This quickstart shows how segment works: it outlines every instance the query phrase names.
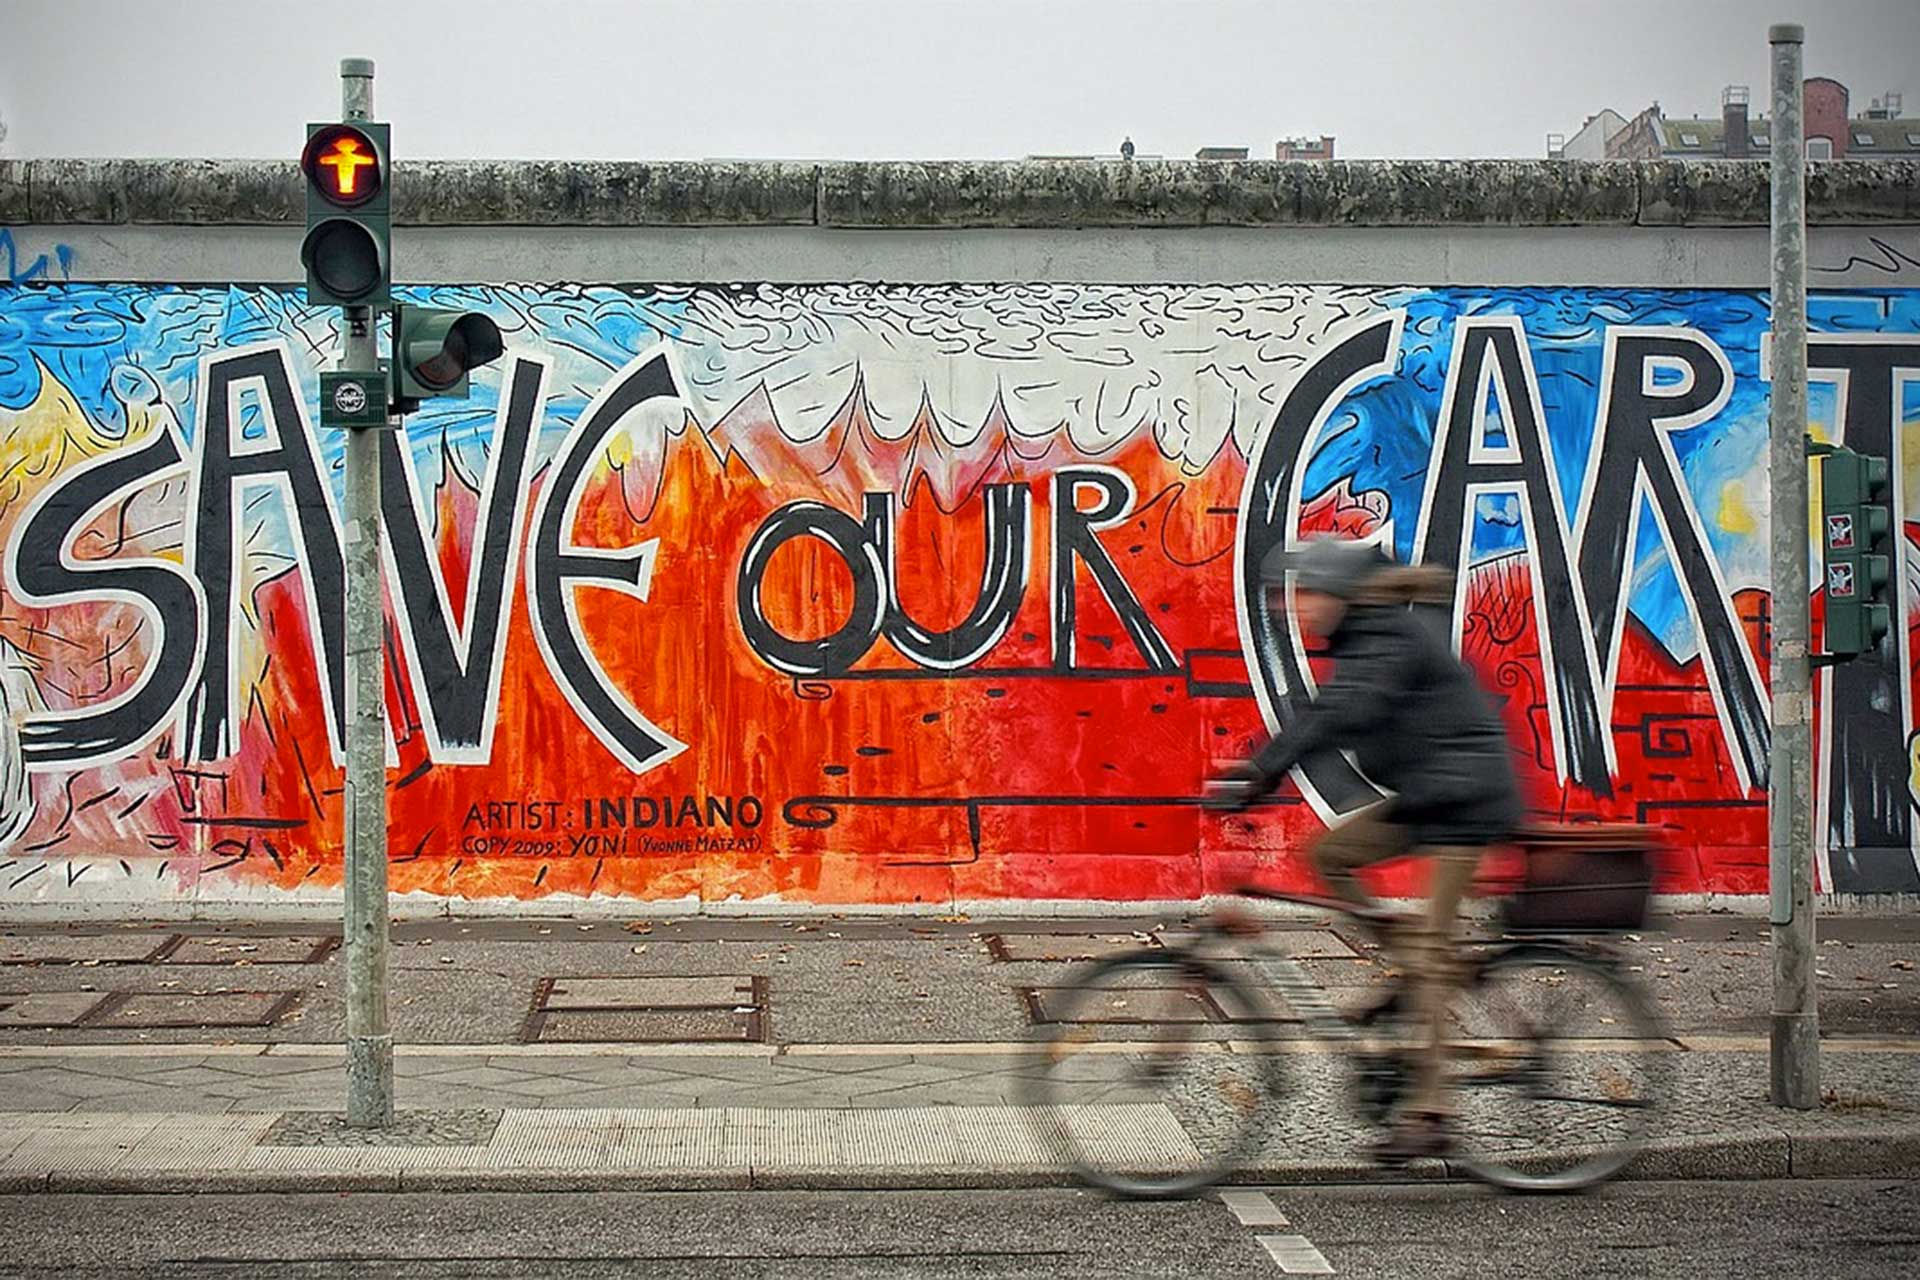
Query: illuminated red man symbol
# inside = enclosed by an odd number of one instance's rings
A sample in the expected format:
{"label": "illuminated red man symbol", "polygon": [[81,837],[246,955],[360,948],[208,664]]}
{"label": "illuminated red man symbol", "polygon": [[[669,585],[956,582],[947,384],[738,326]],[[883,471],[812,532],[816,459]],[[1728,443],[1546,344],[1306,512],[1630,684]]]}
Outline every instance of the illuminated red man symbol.
{"label": "illuminated red man symbol", "polygon": [[377,166],[377,158],[361,151],[361,139],[344,135],[334,139],[317,163],[332,169],[337,193],[344,197],[356,194],[358,170],[364,166]]}

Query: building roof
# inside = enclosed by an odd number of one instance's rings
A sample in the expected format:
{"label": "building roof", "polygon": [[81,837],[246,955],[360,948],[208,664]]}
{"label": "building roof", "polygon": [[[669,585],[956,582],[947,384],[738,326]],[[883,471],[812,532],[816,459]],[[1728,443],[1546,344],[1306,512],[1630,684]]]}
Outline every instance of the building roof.
{"label": "building roof", "polygon": [[[1847,148],[1848,154],[1866,158],[1874,154],[1909,153],[1920,149],[1920,118],[1909,117],[1889,120],[1851,119],[1846,123],[1849,133]],[[1710,154],[1724,151],[1723,120],[1716,118],[1661,118],[1663,148],[1669,153],[1683,155],[1690,153]],[[1770,140],[1770,122],[1763,116],[1749,120],[1750,148],[1766,146]]]}
{"label": "building roof", "polygon": [[1848,121],[1849,138],[1848,145],[1849,153],[1859,152],[1863,156],[1877,152],[1907,151],[1920,149],[1920,116],[1892,119],[1853,119]]}

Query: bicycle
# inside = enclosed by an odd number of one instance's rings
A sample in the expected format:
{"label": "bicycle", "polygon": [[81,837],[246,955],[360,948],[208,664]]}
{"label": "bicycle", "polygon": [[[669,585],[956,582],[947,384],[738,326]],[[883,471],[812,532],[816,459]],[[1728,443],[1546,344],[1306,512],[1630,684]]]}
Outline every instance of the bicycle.
{"label": "bicycle", "polygon": [[[1049,997],[1052,1032],[1027,1090],[1078,1176],[1092,1185],[1133,1198],[1190,1194],[1230,1177],[1262,1143],[1285,1135],[1271,1101],[1291,1096],[1289,1069],[1303,1047],[1329,1048],[1352,1064],[1345,1093],[1366,1124],[1377,1129],[1389,1122],[1412,1080],[1411,1054],[1420,1037],[1400,1011],[1409,1007],[1405,978],[1395,982],[1387,999],[1344,1014],[1297,958],[1260,944],[1261,925],[1231,914],[1206,920],[1191,944],[1145,948],[1100,960]],[[1506,902],[1502,937],[1464,945],[1448,1043],[1456,1112],[1447,1167],[1499,1188],[1526,1193],[1585,1190],[1617,1174],[1636,1156],[1655,1120],[1672,1047],[1653,1003],[1610,937],[1643,924],[1652,881],[1649,828],[1531,828],[1517,837],[1528,871]],[[1378,938],[1386,935],[1397,917],[1355,909],[1342,900],[1246,885],[1236,897],[1330,912]],[[1269,996],[1274,994],[1304,1025],[1307,1041],[1280,1038]]]}

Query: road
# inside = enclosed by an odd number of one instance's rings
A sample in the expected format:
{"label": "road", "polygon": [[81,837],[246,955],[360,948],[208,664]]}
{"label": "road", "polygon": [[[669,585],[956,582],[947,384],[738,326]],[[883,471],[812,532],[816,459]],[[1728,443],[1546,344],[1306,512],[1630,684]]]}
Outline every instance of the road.
{"label": "road", "polygon": [[1274,1189],[1239,1206],[1246,1217],[1269,1205],[1288,1226],[1249,1226],[1214,1197],[1173,1204],[1128,1204],[1074,1191],[931,1193],[700,1193],[228,1196],[0,1196],[0,1276],[303,1277],[600,1277],[644,1275],[653,1280],[717,1276],[798,1280],[892,1277],[1276,1277],[1287,1274],[1260,1236],[1300,1238],[1280,1248],[1291,1266],[1310,1266],[1316,1254],[1339,1276],[1583,1277],[1587,1275],[1833,1277],[1920,1274],[1920,1181],[1622,1184],[1588,1197],[1520,1199],[1467,1188],[1349,1187]]}

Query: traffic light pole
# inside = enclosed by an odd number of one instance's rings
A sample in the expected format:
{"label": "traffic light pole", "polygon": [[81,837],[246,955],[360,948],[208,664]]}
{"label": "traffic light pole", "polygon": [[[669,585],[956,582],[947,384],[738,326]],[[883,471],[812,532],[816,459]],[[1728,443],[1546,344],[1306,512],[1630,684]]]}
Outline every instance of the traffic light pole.
{"label": "traffic light pole", "polygon": [[1769,793],[1770,882],[1773,983],[1769,1095],[1776,1105],[1810,1110],[1819,1103],[1818,1019],[1812,887],[1813,852],[1811,727],[1812,702],[1810,646],[1805,241],[1802,57],[1805,30],[1795,23],[1771,26],[1773,120],[1771,126],[1771,355],[1770,444],[1772,711]]}
{"label": "traffic light pole", "polygon": [[[345,937],[347,996],[347,1119],[352,1127],[381,1127],[393,1122],[392,1038],[388,1018],[388,872],[384,698],[383,602],[381,582],[378,437],[374,430],[345,431],[345,643],[347,714],[345,730]],[[365,305],[345,307],[344,369],[366,371],[378,369],[374,312]],[[348,58],[341,61],[342,119],[349,123],[371,120],[374,65],[370,59]]]}

